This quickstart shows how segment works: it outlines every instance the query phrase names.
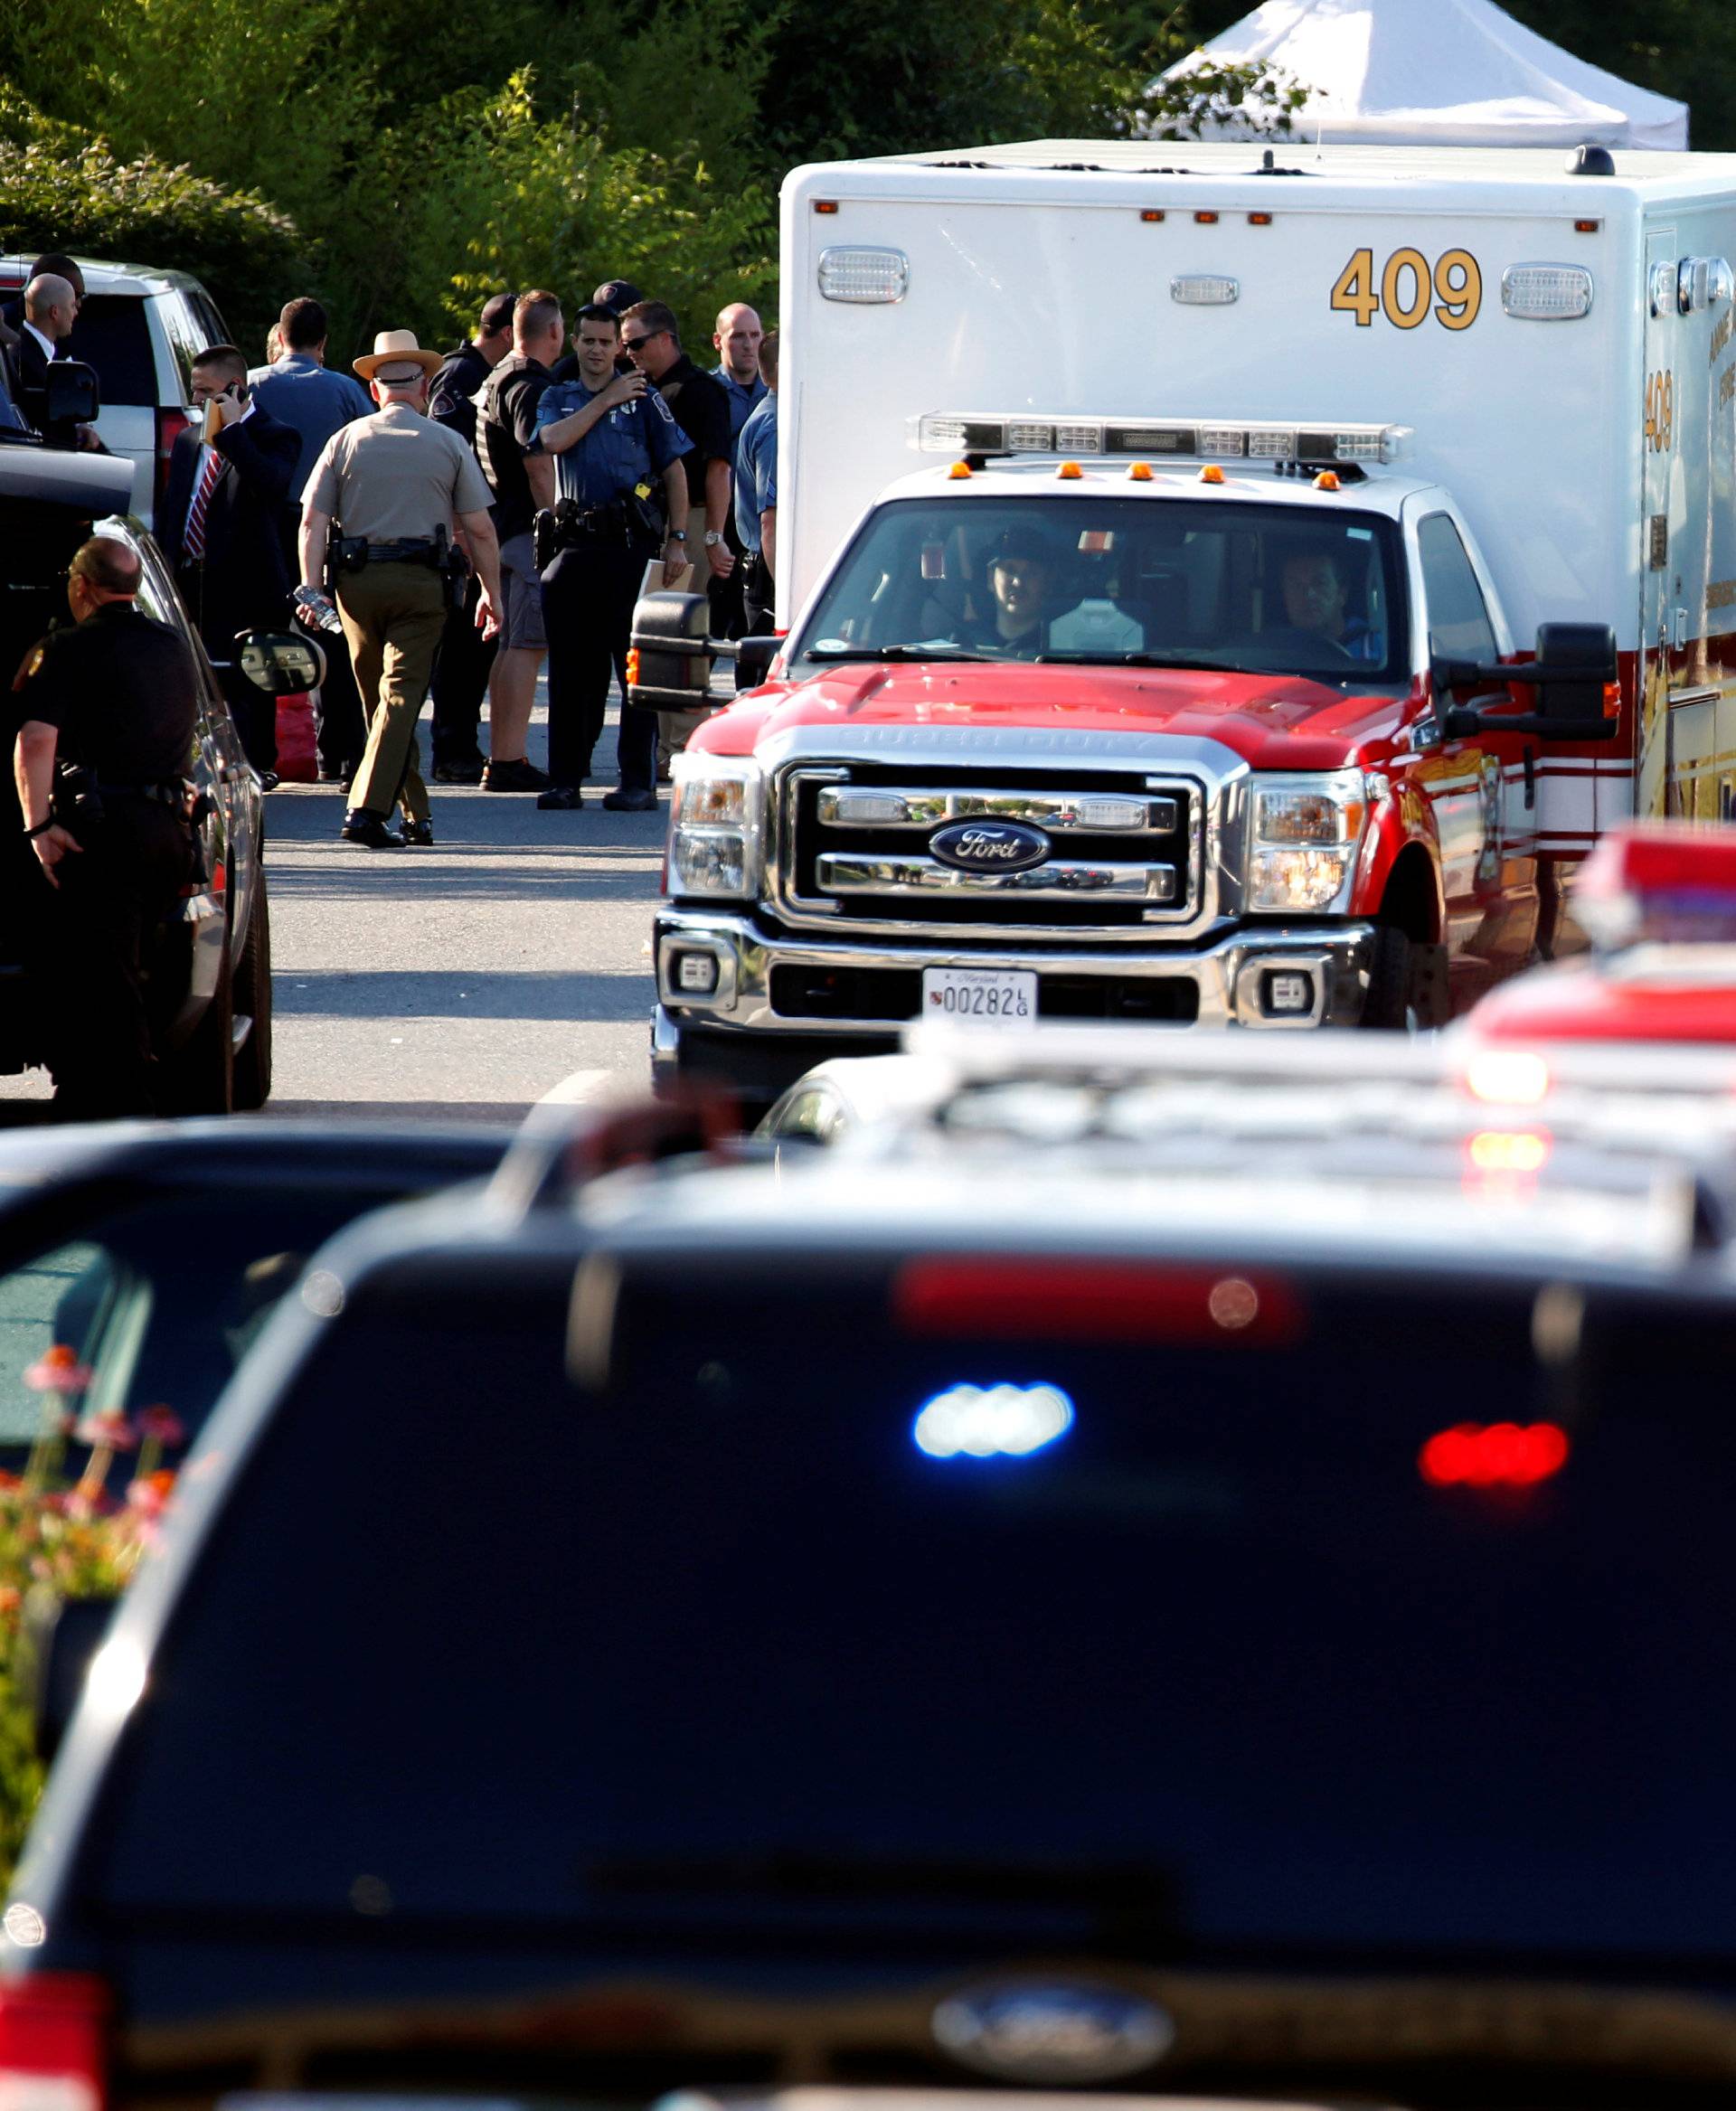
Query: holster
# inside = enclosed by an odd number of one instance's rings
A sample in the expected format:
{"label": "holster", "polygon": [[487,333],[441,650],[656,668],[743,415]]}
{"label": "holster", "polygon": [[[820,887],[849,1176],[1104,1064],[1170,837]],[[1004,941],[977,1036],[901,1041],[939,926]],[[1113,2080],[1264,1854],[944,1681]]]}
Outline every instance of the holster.
{"label": "holster", "polygon": [[76,835],[99,826],[106,817],[95,773],[86,766],[57,759],[54,767],[54,779],[51,796],[51,810],[56,823]]}
{"label": "holster", "polygon": [[328,534],[327,557],[327,584],[335,584],[338,576],[343,573],[361,570],[366,566],[368,544],[364,537],[344,538],[334,529]]}

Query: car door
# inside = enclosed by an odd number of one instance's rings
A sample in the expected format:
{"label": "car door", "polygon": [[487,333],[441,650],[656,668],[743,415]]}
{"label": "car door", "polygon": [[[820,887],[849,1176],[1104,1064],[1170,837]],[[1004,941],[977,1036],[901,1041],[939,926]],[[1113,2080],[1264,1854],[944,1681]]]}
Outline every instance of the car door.
{"label": "car door", "polygon": [[[1421,762],[1417,777],[1430,804],[1438,839],[1455,1013],[1495,981],[1524,966],[1534,947],[1537,920],[1535,842],[1535,742],[1485,730],[1471,737],[1447,740]],[[1467,531],[1440,494],[1427,494],[1412,503],[1413,590],[1422,615],[1418,641],[1428,664],[1451,659],[1489,665],[1513,656],[1493,611],[1495,606]],[[1498,704],[1511,702],[1511,692],[1496,680],[1437,702],[1441,714],[1451,705]]]}

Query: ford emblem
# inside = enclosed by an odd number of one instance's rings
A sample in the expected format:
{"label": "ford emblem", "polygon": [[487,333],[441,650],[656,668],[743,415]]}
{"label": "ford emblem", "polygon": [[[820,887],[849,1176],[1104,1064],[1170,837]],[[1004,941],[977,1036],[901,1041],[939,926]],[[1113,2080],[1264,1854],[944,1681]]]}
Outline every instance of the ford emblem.
{"label": "ford emblem", "polygon": [[1033,1981],[989,1984],[965,1989],[943,2001],[935,2010],[930,2022],[937,2043],[962,2065],[998,2079],[1024,2084],[1090,2084],[1111,2082],[1138,2073],[1158,2060],[1174,2043],[1176,2030],[1169,2015],[1148,2001],[1110,1987]]}
{"label": "ford emblem", "polygon": [[1052,853],[1051,841],[1042,830],[1024,824],[974,818],[944,825],[929,838],[930,854],[947,865],[965,872],[1013,872],[1026,871],[1043,863]]}

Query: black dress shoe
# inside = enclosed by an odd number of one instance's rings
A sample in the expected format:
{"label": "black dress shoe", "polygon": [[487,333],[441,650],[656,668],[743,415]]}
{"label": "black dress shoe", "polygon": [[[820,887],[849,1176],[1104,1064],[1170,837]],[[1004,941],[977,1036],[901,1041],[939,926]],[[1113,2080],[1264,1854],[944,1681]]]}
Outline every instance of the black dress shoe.
{"label": "black dress shoe", "polygon": [[404,847],[404,838],[391,830],[381,816],[366,809],[355,809],[349,813],[340,831],[340,839],[352,843],[375,849],[393,849]]}
{"label": "black dress shoe", "polygon": [[435,839],[430,820],[406,821],[401,827],[401,841],[405,845],[433,847]]}
{"label": "black dress shoe", "polygon": [[262,793],[269,793],[278,788],[281,781],[280,774],[273,768],[258,772]]}
{"label": "black dress shoe", "polygon": [[537,796],[536,805],[540,810],[574,810],[583,807],[582,795],[579,787],[571,786],[553,786]]}
{"label": "black dress shoe", "polygon": [[632,789],[621,788],[605,795],[600,803],[603,807],[609,810],[638,813],[655,811],[659,804],[656,792],[650,789]]}

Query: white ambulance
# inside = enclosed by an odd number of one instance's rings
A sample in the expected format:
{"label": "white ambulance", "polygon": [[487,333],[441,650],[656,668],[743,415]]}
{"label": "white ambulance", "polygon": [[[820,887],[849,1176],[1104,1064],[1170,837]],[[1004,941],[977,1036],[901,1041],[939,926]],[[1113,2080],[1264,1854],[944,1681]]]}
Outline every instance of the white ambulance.
{"label": "white ambulance", "polygon": [[1732,335],[1736,156],[1043,141],[799,169],[784,185],[778,534],[782,646],[767,683],[702,727],[681,767],[657,947],[662,1070],[720,1070],[753,1091],[817,1053],[885,1045],[908,1016],[1101,1017],[1260,1026],[1443,1018],[1567,935],[1561,875],[1611,823],[1640,812],[1728,815],[1736,782],[1736,719],[1723,644],[1736,622],[1736,345]]}

